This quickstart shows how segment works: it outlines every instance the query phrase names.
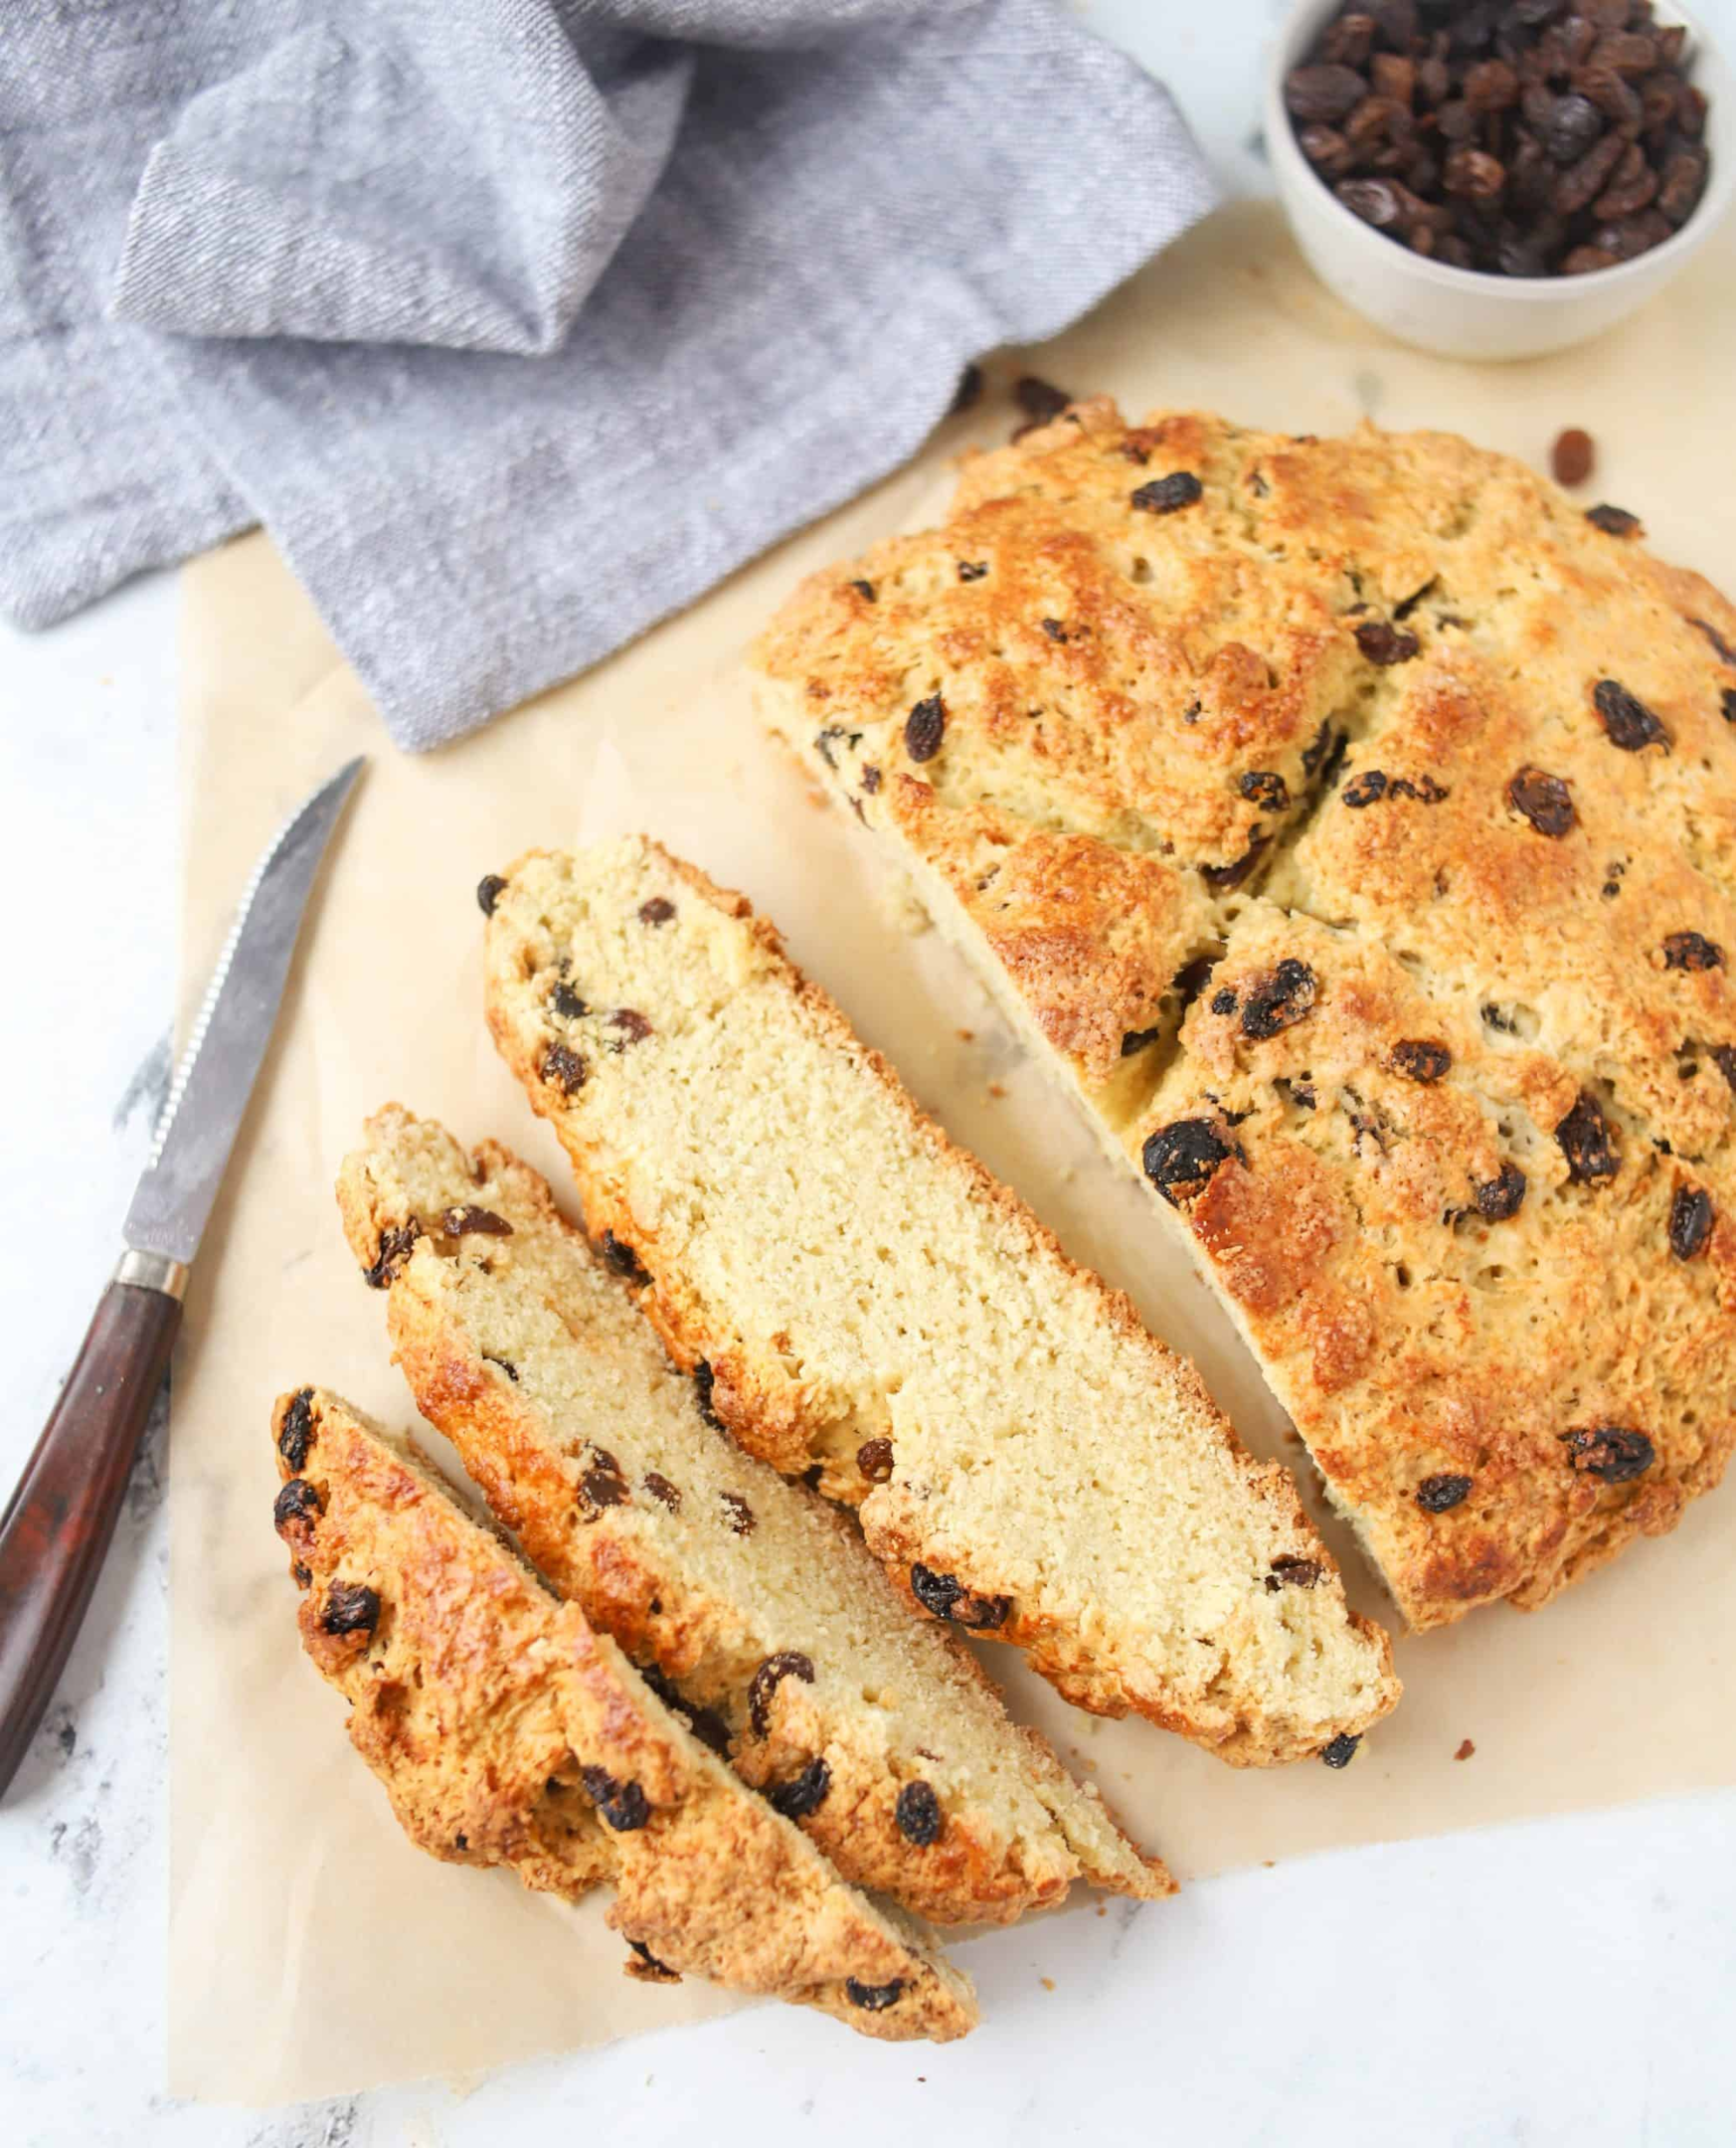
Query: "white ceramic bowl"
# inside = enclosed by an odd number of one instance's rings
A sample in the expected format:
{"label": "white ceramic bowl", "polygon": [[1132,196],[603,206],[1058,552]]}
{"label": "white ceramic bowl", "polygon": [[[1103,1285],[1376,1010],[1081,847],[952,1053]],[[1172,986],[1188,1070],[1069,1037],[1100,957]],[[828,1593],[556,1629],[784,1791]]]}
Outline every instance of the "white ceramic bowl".
{"label": "white ceramic bowl", "polygon": [[1687,9],[1660,3],[1658,20],[1687,26],[1693,59],[1691,78],[1709,98],[1706,138],[1712,161],[1706,191],[1686,226],[1656,248],[1629,263],[1575,276],[1520,278],[1465,270],[1420,256],[1370,227],[1341,205],[1303,157],[1284,101],[1284,79],[1305,56],[1343,0],[1299,0],[1271,54],[1265,91],[1264,132],[1280,196],[1299,244],[1315,272],[1341,298],[1399,339],[1445,356],[1487,360],[1520,358],[1556,351],[1589,339],[1626,317],[1672,278],[1714,231],[1736,196],[1736,76]]}

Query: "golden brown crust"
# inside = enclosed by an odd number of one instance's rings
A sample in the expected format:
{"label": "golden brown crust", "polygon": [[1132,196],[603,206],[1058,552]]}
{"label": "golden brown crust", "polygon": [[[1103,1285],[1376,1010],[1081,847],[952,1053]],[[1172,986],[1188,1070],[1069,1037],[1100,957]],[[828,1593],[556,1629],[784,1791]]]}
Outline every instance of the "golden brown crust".
{"label": "golden brown crust", "polygon": [[[692,1385],[674,1372],[631,1306],[632,1281],[606,1272],[537,1173],[492,1142],[467,1155],[442,1128],[390,1105],[367,1123],[365,1145],[345,1160],[336,1190],[356,1262],[386,1283],[393,1349],[422,1413],[452,1441],[466,1470],[542,1575],[641,1664],[654,1663],[756,1789],[790,1784],[823,1762],[824,1788],[797,1821],[847,1878],[940,1922],[1000,1923],[1062,1899],[1077,1877],[1147,1898],[1174,1890],[1161,1862],[1142,1859],[1038,1735],[1017,1731],[973,1659],[926,1615],[913,1620],[843,1515],[743,1454],[702,1420]],[[935,1791],[938,1839],[915,1844],[897,1822],[899,1795],[914,1780]],[[795,1654],[806,1671],[752,1700],[763,1664]],[[728,1498],[754,1515],[752,1533],[736,1534]],[[888,1689],[883,1703],[863,1700],[865,1681]]]}
{"label": "golden brown crust", "polygon": [[[1014,1642],[1069,1699],[1103,1713],[1137,1711],[1243,1765],[1302,1758],[1383,1715],[1398,1698],[1386,1636],[1345,1607],[1341,1581],[1282,1468],[1255,1462],[1238,1445],[1194,1374],[1143,1330],[1127,1299],[1071,1264],[1049,1231],[912,1103],[886,1062],[856,1039],[831,999],[786,962],[774,928],[691,866],[638,837],[587,860],[534,852],[508,873],[488,930],[488,1019],[497,1044],[538,1111],[553,1122],[577,1173],[589,1226],[632,1247],[649,1278],[639,1302],[680,1363],[704,1369],[711,1405],[743,1446],[791,1476],[819,1462],[828,1492],[858,1502],[864,1533],[904,1588],[918,1562],[999,1612],[982,1637]],[[571,1087],[558,1053],[574,1033],[548,1012],[560,979],[594,980],[613,963],[608,990],[695,992],[694,1002],[643,1000],[652,1024],[681,1028],[683,1065],[668,1081],[691,1083],[711,1025],[751,984],[764,986],[802,1038],[813,1043],[907,1159],[988,1220],[998,1281],[1057,1293],[1087,1359],[1114,1339],[1113,1358],[1148,1423],[1161,1425],[1249,1538],[1250,1571],[1214,1600],[1215,1635],[1191,1634],[1186,1673],[1114,1630],[1114,1619],[1070,1589],[1012,1588],[971,1530],[899,1454],[891,1481],[869,1485],[849,1462],[861,1439],[889,1428],[886,1374],[859,1355],[831,1356],[788,1333],[804,1314],[792,1296],[784,1330],[769,1334],[725,1275],[696,1273],[694,1194],[682,1171],[597,1100],[615,1080],[606,1014],[585,1078]],[[619,963],[604,942],[642,902],[668,899],[695,940],[693,973],[680,984],[657,967],[671,940],[622,939]],[[1306,1595],[1265,1579],[1272,1561],[1313,1574]],[[717,1107],[726,1119],[748,1102],[745,1090],[725,1087]],[[608,882],[608,912],[588,912],[592,881]],[[938,1422],[911,1426],[910,1438],[937,1432],[951,1404],[933,1396]],[[727,1183],[705,1192],[722,1216],[736,1207]],[[1310,1629],[1302,1647],[1278,1634],[1296,1619]],[[634,1067],[655,1061],[656,1044],[637,1046]],[[1317,1685],[1290,1687],[1299,1660]],[[792,1113],[814,1108],[783,1089]],[[664,1242],[660,1215],[681,1234]]]}
{"label": "golden brown crust", "polygon": [[[1136,1164],[1149,1141],[1197,1251],[1413,1625],[1436,1625],[1493,1597],[1535,1606],[1640,1534],[1659,1533],[1720,1477],[1736,1439],[1736,610],[1706,583],[1604,531],[1522,466],[1439,434],[1293,441],[1187,413],[1129,428],[1100,403],[969,466],[949,523],[809,580],[760,645],[768,715],[872,826],[897,836],[930,903],[1063,1062],[1114,1145]],[[913,766],[904,730],[916,700],[938,694],[946,714],[939,751]],[[1200,495],[1156,514],[1134,502],[1138,486],[1191,471]],[[1208,1172],[1178,1178],[1176,1153],[1203,1129],[1222,1154]],[[1616,1161],[1576,1174],[1567,1150],[1597,1144],[1601,1114]],[[1308,968],[1305,1007],[1273,984],[1285,961]],[[1128,1067],[1110,1049],[1117,1023],[1133,1033]],[[1018,887],[1010,935],[996,888]]]}
{"label": "golden brown crust", "polygon": [[875,2038],[951,2040],[975,2022],[968,1985],[843,1884],[804,1840],[700,1746],[642,1684],[611,1641],[593,1633],[575,1606],[558,1603],[513,1552],[463,1512],[430,1465],[389,1441],[336,1398],[311,1386],[279,1398],[271,1424],[281,1479],[275,1518],[301,1591],[298,1623],[309,1658],[351,1702],[350,1733],[412,1840],[442,1859],[513,1866],[527,1884],[571,1897],[606,1878],[617,1890],[608,1918],[643,1956],[639,1970],[700,1973],[740,1988],[814,2006]]}

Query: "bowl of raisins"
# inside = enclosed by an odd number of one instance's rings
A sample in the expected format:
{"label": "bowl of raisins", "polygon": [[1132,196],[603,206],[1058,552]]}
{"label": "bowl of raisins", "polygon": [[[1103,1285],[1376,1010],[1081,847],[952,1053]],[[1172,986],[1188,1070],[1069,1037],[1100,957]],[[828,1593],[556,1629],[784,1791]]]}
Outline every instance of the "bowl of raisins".
{"label": "bowl of raisins", "polygon": [[1302,0],[1277,42],[1267,78],[1265,128],[1275,179],[1299,246],[1326,285],[1399,339],[1447,356],[1511,359],[1563,349],[1607,330],[1659,290],[1712,235],[1736,194],[1736,79],[1698,23],[1669,0]]}

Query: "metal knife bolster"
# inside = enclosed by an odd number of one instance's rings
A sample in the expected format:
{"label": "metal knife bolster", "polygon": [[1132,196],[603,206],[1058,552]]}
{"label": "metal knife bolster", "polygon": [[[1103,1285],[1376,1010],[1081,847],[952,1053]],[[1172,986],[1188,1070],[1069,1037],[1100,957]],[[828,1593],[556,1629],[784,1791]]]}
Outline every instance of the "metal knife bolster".
{"label": "metal knife bolster", "polygon": [[117,1263],[112,1280],[117,1283],[157,1291],[178,1301],[183,1299],[190,1272],[188,1265],[163,1254],[128,1248]]}

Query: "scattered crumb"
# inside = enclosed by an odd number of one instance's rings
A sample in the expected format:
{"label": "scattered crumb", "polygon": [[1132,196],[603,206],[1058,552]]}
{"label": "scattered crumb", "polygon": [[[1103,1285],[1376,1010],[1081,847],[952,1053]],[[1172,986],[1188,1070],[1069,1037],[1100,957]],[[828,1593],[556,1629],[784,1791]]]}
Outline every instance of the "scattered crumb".
{"label": "scattered crumb", "polygon": [[975,1032],[971,1029],[966,1027],[959,1027],[956,1032],[957,1037],[962,1041],[968,1043],[974,1041]]}
{"label": "scattered crumb", "polygon": [[1045,1991],[1053,1993],[1056,1988],[1054,1980],[1046,1975],[1039,1980]]}
{"label": "scattered crumb", "polygon": [[1100,1902],[1097,1906],[1096,1914],[1101,1918],[1107,1915],[1107,1903]]}
{"label": "scattered crumb", "polygon": [[998,1099],[1004,1098],[1006,1094],[1005,1087],[999,1083],[989,1083],[986,1091],[990,1097]]}
{"label": "scattered crumb", "polygon": [[1263,1860],[1263,1865],[1264,1869],[1275,1869],[1276,1864],[1276,1860]]}
{"label": "scattered crumb", "polygon": [[1461,1761],[1468,1759],[1474,1755],[1476,1748],[1472,1738],[1466,1737],[1454,1753],[1454,1759]]}
{"label": "scattered crumb", "polygon": [[1582,429],[1569,428],[1558,435],[1551,448],[1551,471],[1557,482],[1565,487],[1573,487],[1585,482],[1596,466],[1596,450],[1594,439]]}
{"label": "scattered crumb", "polygon": [[806,800],[811,808],[823,810],[828,807],[828,801],[825,794],[817,788],[810,787],[806,793]]}

